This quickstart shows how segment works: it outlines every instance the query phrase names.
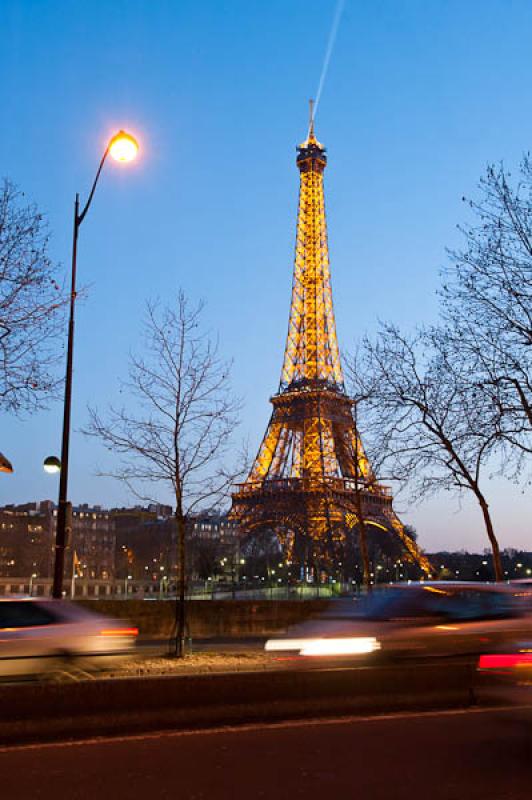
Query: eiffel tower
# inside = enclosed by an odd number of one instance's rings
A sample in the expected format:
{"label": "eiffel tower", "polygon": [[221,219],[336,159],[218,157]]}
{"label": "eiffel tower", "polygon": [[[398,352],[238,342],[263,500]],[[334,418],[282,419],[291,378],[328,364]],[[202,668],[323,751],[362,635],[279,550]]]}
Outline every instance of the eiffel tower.
{"label": "eiffel tower", "polygon": [[300,174],[300,190],[290,319],[279,390],[271,399],[273,410],[268,427],[247,480],[236,486],[232,498],[231,518],[238,521],[242,535],[263,529],[276,532],[288,558],[300,563],[327,565],[341,559],[342,547],[362,514],[365,525],[375,526],[380,533],[398,538],[407,559],[418,564],[428,575],[432,566],[405,530],[393,509],[390,489],[378,483],[364,452],[355,424],[354,403],[346,394],[337,339],[332,297],[323,184],[323,173],[327,163],[326,150],[315,138],[312,105],[308,138],[297,149],[297,164]]}

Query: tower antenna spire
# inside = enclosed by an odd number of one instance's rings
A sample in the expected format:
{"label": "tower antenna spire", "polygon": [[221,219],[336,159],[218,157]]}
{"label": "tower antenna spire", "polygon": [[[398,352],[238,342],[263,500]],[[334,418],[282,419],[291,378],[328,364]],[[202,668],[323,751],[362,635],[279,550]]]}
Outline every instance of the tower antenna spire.
{"label": "tower antenna spire", "polygon": [[308,138],[314,137],[314,109],[315,103],[314,99],[309,99],[309,131]]}

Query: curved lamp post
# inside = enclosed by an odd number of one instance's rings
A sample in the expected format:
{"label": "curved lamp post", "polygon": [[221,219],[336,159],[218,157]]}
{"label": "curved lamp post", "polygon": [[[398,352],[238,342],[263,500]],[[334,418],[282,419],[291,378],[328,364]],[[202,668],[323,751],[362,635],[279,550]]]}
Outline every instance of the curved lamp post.
{"label": "curved lamp post", "polygon": [[86,203],[80,212],[79,193],[75,197],[71,273],[71,286],[64,401],[62,442],[60,464],[59,493],[52,596],[58,599],[62,598],[65,552],[67,541],[67,520],[69,529],[71,516],[67,499],[72,382],[74,327],[76,292],[77,246],[79,228],[89,210],[102,169],[108,155],[122,163],[131,161],[137,156],[138,144],[131,135],[121,130],[109,141],[101,160]]}

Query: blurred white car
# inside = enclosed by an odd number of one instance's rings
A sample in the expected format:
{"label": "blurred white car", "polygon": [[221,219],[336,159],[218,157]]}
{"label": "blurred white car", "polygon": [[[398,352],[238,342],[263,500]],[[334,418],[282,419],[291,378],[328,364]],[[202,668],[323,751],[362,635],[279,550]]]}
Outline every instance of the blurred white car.
{"label": "blurred white car", "polygon": [[84,669],[92,669],[108,665],[123,656],[133,653],[138,631],[123,621],[113,619],[96,614],[65,600],[38,600],[30,598],[0,598],[0,678],[37,673],[44,673],[57,670],[59,665],[75,663]]}
{"label": "blurred white car", "polygon": [[519,600],[520,591],[509,585],[457,582],[422,582],[407,584],[397,584],[380,588],[363,600],[333,600],[324,614],[318,617],[293,627],[284,635],[266,642],[265,649],[269,651],[287,651],[303,657],[334,656],[349,656],[371,660],[378,657],[469,656],[487,652],[505,642],[511,642],[532,636],[532,615],[529,608]]}

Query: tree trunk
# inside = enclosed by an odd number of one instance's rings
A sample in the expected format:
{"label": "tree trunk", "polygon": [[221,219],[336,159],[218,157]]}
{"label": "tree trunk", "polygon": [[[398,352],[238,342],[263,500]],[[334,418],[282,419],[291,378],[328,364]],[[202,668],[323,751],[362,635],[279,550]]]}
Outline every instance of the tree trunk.
{"label": "tree trunk", "polygon": [[185,543],[186,523],[180,503],[177,503],[175,516],[177,529],[178,541],[178,590],[176,594],[176,631],[174,655],[179,658],[185,658],[186,630],[186,603],[185,599],[186,579],[186,564],[185,560],[186,550]]}
{"label": "tree trunk", "polygon": [[358,522],[357,526],[359,535],[359,539],[360,553],[362,558],[363,572],[363,582],[369,594],[372,590],[370,571],[370,564],[367,543],[367,532],[362,509],[361,493],[357,482],[357,488],[355,493],[356,499],[357,512]]}
{"label": "tree trunk", "polygon": [[499,545],[494,530],[487,502],[481,493],[476,493],[478,501],[481,507],[487,534],[492,548],[492,557],[496,582],[503,581],[503,573],[500,554]]}
{"label": "tree trunk", "polygon": [[361,487],[360,489],[361,478],[358,430],[357,404],[354,405],[353,415],[355,426],[355,499],[357,512],[358,522],[357,526],[359,534],[360,553],[362,558],[363,570],[363,582],[369,594],[372,590],[370,571],[370,565],[367,544],[367,532],[363,512]]}

